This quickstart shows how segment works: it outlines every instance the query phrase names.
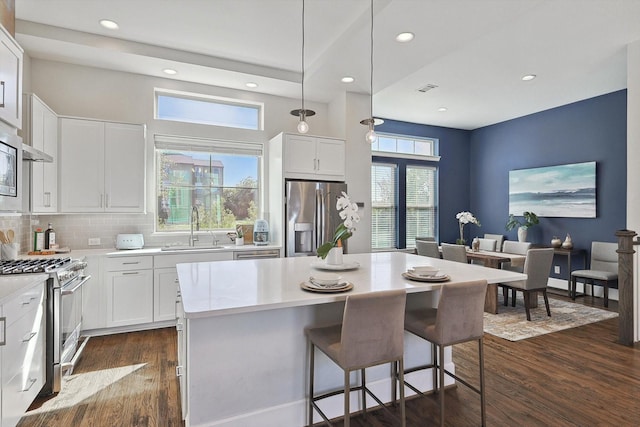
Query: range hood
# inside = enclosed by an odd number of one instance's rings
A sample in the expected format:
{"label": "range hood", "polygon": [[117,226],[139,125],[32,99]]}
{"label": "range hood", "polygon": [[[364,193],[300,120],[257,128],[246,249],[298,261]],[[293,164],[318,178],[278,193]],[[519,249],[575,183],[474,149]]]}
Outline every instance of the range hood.
{"label": "range hood", "polygon": [[43,162],[52,163],[54,158],[50,155],[38,150],[31,146],[23,143],[22,145],[23,157],[23,161],[28,161]]}

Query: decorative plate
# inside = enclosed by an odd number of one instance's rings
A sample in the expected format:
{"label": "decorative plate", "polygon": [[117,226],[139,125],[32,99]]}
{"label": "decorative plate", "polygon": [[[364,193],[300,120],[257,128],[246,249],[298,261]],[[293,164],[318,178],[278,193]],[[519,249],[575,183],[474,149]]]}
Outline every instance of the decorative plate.
{"label": "decorative plate", "polygon": [[433,276],[420,276],[414,275],[408,272],[404,273],[401,275],[407,279],[422,282],[444,282],[450,280],[450,276],[445,274]]}
{"label": "decorative plate", "polygon": [[359,268],[360,264],[357,262],[350,262],[336,265],[332,264],[328,264],[323,261],[317,261],[312,263],[311,262],[311,266],[318,269],[323,270],[341,271],[352,270]]}
{"label": "decorative plate", "polygon": [[327,286],[320,286],[312,283],[306,282],[301,282],[300,287],[304,290],[313,292],[326,293],[336,293],[349,291],[353,288],[353,284],[349,282],[343,282],[337,285]]}

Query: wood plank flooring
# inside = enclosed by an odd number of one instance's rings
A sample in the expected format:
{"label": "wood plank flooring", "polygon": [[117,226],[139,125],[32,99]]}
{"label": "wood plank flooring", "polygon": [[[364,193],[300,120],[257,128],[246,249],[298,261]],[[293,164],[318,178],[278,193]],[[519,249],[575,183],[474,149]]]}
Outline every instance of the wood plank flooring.
{"label": "wood plank flooring", "polygon": [[[485,334],[485,373],[487,389],[487,426],[640,426],[640,345],[628,347],[617,344],[617,318],[517,342],[511,342]],[[176,354],[175,331],[171,328],[91,338],[74,375],[133,366],[137,368],[123,377],[115,377],[112,383],[91,393],[74,406],[36,414],[38,405],[46,402],[38,401],[20,422],[19,427],[116,426],[182,426],[177,379],[175,375]],[[461,385],[446,391],[446,426],[480,426],[479,397]],[[439,413],[436,395],[410,399],[407,403],[407,426],[437,425]],[[471,343],[454,346],[454,359],[458,373],[469,378],[477,379],[477,347]],[[366,418],[361,415],[353,416],[351,425],[361,427],[380,427],[398,425],[383,410],[370,412]],[[577,302],[602,307],[602,299],[579,298]],[[610,301],[610,309],[617,310],[616,301]]]}

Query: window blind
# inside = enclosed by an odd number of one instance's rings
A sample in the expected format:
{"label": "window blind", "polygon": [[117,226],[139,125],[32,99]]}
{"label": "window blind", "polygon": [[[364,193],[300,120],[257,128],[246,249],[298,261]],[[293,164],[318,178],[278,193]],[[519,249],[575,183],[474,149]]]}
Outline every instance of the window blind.
{"label": "window blind", "polygon": [[406,169],[406,247],[411,248],[415,247],[415,240],[417,236],[424,236],[435,237],[435,220],[436,216],[435,207],[435,184],[436,168],[430,167],[408,165]]}
{"label": "window blind", "polygon": [[372,201],[372,249],[391,249],[396,247],[396,228],[397,202],[397,166],[394,164],[381,164],[377,163],[372,165],[372,193],[371,197]]}
{"label": "window blind", "polygon": [[262,143],[251,142],[225,141],[221,140],[191,137],[154,134],[155,148],[173,150],[203,152],[214,152],[224,154],[234,154],[238,155],[263,156],[264,147]]}

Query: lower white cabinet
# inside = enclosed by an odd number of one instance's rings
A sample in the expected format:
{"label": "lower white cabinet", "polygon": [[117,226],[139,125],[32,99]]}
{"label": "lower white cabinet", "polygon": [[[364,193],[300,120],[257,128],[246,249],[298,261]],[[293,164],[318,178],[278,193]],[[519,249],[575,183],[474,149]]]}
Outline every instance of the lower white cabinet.
{"label": "lower white cabinet", "polygon": [[148,323],[153,322],[153,256],[129,256],[108,258],[105,262],[105,287],[107,292],[106,297],[106,321],[107,327],[116,327]]}
{"label": "lower white cabinet", "polygon": [[153,320],[158,321],[176,320],[176,301],[179,284],[176,269],[175,268],[155,268],[154,273]]}
{"label": "lower white cabinet", "polygon": [[15,426],[33,401],[45,383],[45,332],[44,301],[45,289],[44,281],[27,289],[19,295],[2,305],[3,331],[4,345],[0,347],[2,356],[1,360],[2,396],[2,427],[8,427]]}

